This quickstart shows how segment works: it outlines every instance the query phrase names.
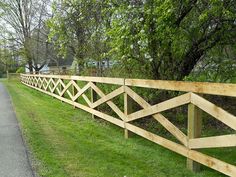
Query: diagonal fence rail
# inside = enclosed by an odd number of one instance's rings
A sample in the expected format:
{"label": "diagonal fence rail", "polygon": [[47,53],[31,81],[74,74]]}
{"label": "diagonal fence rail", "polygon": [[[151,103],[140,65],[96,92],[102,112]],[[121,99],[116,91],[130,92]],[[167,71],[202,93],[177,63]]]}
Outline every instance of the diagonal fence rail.
{"label": "diagonal fence rail", "polygon": [[[199,163],[229,176],[236,176],[236,166],[225,162],[197,151],[196,149],[209,148],[232,147],[236,147],[236,134],[232,134],[208,137],[200,137],[201,127],[201,110],[209,114],[232,129],[236,131],[236,117],[228,112],[207,100],[198,94],[209,94],[225,96],[236,97],[236,84],[201,83],[193,82],[168,81],[148,80],[113,78],[92,77],[74,76],[48,75],[21,74],[21,83],[42,92],[90,113],[116,125],[124,129],[126,137],[128,136],[128,131],[132,132],[151,141],[177,153],[187,157],[187,167],[195,172],[199,167]],[[132,89],[132,87],[139,87],[175,91],[188,92],[157,104],[151,105],[143,98]],[[179,141],[179,143],[169,140],[132,124],[132,121],[150,116],[160,124]],[[167,118],[161,112],[178,107],[183,105],[188,105],[188,134],[184,133]],[[116,85],[116,89],[106,94],[98,87],[97,83]],[[105,103],[116,113],[116,117],[107,114],[98,110],[97,107]],[[121,109],[111,100],[120,95],[124,95],[124,109]],[[143,109],[130,113],[129,106],[130,99],[134,100]],[[90,91],[93,96],[95,92],[99,99],[89,98],[85,92]],[[81,97],[84,101],[84,104],[78,102]],[[86,83],[82,87],[80,82]]]}

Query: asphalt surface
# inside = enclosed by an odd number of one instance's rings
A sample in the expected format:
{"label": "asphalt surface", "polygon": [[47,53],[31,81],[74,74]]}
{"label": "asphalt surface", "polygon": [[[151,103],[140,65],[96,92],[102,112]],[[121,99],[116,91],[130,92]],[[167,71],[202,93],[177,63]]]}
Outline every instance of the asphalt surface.
{"label": "asphalt surface", "polygon": [[10,97],[6,89],[3,85],[4,84],[0,83],[0,177],[34,177],[34,173],[31,167],[30,162],[28,158],[27,150],[24,144],[20,130],[18,124],[15,113],[13,109]]}

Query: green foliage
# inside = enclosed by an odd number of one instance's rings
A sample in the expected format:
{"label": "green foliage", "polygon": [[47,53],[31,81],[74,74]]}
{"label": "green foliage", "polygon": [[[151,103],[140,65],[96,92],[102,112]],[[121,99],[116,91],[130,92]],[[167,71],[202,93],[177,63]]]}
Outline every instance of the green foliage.
{"label": "green foliage", "polygon": [[96,1],[92,0],[88,1],[81,1],[63,0],[59,2],[55,0],[52,7],[54,15],[47,23],[48,27],[50,28],[50,32],[49,39],[55,46],[59,51],[58,55],[66,56],[68,52],[72,53],[75,59],[77,59],[79,65],[83,67],[85,60],[91,58],[95,60],[101,60],[104,56],[106,46],[105,42],[104,33],[104,26],[103,26],[101,13],[103,4],[102,1]]}
{"label": "green foliage", "polygon": [[15,72],[17,68],[17,64],[18,64],[16,60],[13,60],[15,55],[16,54],[12,52],[12,51],[7,48],[7,45],[5,40],[0,40],[0,69],[2,74],[6,73],[7,71],[11,72]]}
{"label": "green foliage", "polygon": [[128,69],[132,68],[134,72],[141,72],[146,75],[158,79],[183,79],[183,77],[188,75],[201,59],[217,45],[222,47],[227,43],[233,44],[230,38],[236,36],[234,20],[236,16],[236,9],[233,1],[168,1],[153,0],[149,1],[139,1],[135,2],[123,1],[118,5],[112,5],[112,17],[111,27],[107,33],[111,40],[111,52],[116,59],[121,61]]}
{"label": "green foliage", "polygon": [[23,67],[21,67],[17,69],[16,72],[17,73],[25,73],[25,68]]}
{"label": "green foliage", "polygon": [[205,60],[199,63],[200,66],[195,68],[195,69],[190,75],[185,78],[185,80],[191,81],[210,82],[234,83],[236,83],[236,60],[232,60],[235,58],[236,53],[235,46],[231,47],[230,46],[226,46],[225,48],[218,47],[217,46],[215,50],[213,50],[207,55]]}
{"label": "green foliage", "polygon": [[[114,60],[118,62],[122,71],[127,73],[131,77],[176,80],[181,80],[188,76],[197,67],[199,67],[199,62],[222,57],[223,56],[215,51],[219,48],[231,48],[235,47],[236,29],[235,25],[236,13],[236,9],[234,0],[186,0],[182,1],[178,0],[168,0],[164,1],[160,0],[140,0],[136,1],[116,0],[111,1],[107,0],[100,1],[90,0],[67,0],[53,1],[51,8],[53,15],[48,21],[44,22],[48,4],[44,1],[35,2],[35,0],[27,1],[21,0],[18,9],[10,1],[4,0],[0,5],[0,13],[4,18],[16,20],[9,25],[17,25],[16,28],[26,32],[19,35],[18,43],[22,43],[19,49],[19,53],[26,57],[29,64],[36,63],[44,64],[41,60],[46,58],[51,60],[50,56],[54,53],[61,57],[72,56],[77,60],[81,71],[88,60],[95,60],[99,61],[105,59]],[[20,8],[24,10],[23,15],[33,16],[31,18],[23,17],[16,18],[14,11],[20,10]],[[47,38],[47,31],[42,30],[45,26],[46,22],[49,32],[48,40],[40,36],[37,32],[46,33]],[[56,50],[44,49],[48,45],[48,41]],[[20,26],[19,20],[24,21],[26,25],[32,23],[34,24]],[[38,24],[39,29],[28,29]],[[45,41],[45,44],[39,45],[39,41]],[[35,5],[34,6],[22,5],[26,3]],[[43,18],[38,23],[38,16]],[[50,51],[49,54],[47,52],[39,53],[39,51]],[[10,37],[14,39],[13,32]],[[26,8],[36,7],[30,10]],[[32,41],[37,38],[37,42]],[[26,21],[32,18],[34,20]],[[224,53],[223,58],[227,55]]]}
{"label": "green foliage", "polygon": [[[1,34],[2,38],[6,39],[7,43],[7,48],[11,49],[11,53],[16,52],[17,56],[22,58],[19,60],[25,64],[28,64],[28,67],[31,72],[34,70],[38,71],[43,68],[48,58],[40,52],[46,53],[45,50],[41,50],[46,47],[45,46],[46,41],[39,37],[39,33],[47,36],[46,32],[43,30],[44,26],[44,20],[48,17],[49,13],[48,14],[49,1],[45,0],[2,0],[0,4],[0,14],[3,14],[1,20],[0,29],[4,29],[5,34]],[[35,32],[38,32],[38,35],[36,36]]]}

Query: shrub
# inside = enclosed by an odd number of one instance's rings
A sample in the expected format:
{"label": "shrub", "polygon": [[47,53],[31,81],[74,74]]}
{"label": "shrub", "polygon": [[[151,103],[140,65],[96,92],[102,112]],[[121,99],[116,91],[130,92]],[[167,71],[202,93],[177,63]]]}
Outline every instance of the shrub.
{"label": "shrub", "polygon": [[23,67],[21,67],[17,69],[16,72],[17,73],[24,73],[25,72],[25,68]]}

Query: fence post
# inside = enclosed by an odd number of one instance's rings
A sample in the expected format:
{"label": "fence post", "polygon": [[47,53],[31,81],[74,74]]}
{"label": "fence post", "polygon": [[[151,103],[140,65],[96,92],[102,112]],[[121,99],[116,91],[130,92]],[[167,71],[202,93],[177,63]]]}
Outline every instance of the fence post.
{"label": "fence post", "polygon": [[9,73],[7,69],[7,80],[9,80]]}
{"label": "fence post", "polygon": [[[77,94],[76,91],[75,87],[72,83],[72,95],[73,97]],[[76,80],[73,81],[77,84]],[[73,105],[74,109],[76,108],[75,104],[74,107]],[[77,100],[73,101],[76,102],[76,101]]]}
{"label": "fence post", "polygon": [[[61,82],[59,85],[59,89],[61,93],[63,91]],[[63,79],[60,80],[63,82]],[[63,96],[64,95],[60,96],[63,97]],[[62,99],[61,102],[63,102]]]}
{"label": "fence post", "polygon": [[[55,83],[55,79],[53,77],[52,79],[53,83],[50,85],[52,85],[52,88],[56,87],[54,86],[56,85],[52,84]],[[53,94],[55,93],[55,90],[50,92]],[[53,99],[56,97],[52,96]],[[37,84],[36,87],[38,87]],[[39,74],[40,74],[40,73],[39,72]]]}
{"label": "fence post", "polygon": [[[189,104],[188,107],[188,139],[197,138],[201,136],[202,120],[202,111],[196,106],[192,104]],[[187,168],[192,171],[195,172],[201,171],[200,170],[200,164],[192,160],[187,158]]]}
{"label": "fence post", "polygon": [[[124,93],[124,113],[127,118],[128,113],[129,114],[132,113],[132,99],[125,91]],[[124,128],[125,126],[124,131],[124,135],[125,139],[128,139],[129,137],[129,132],[126,128],[126,120],[124,120]],[[124,80],[124,92],[126,87],[125,84],[125,78]]]}
{"label": "fence post", "polygon": [[[97,99],[97,94],[93,89],[91,86],[91,103],[94,103]],[[95,118],[97,118],[93,113],[92,116],[93,120]],[[96,85],[95,81],[93,84]],[[96,108],[93,109],[96,110]]]}

